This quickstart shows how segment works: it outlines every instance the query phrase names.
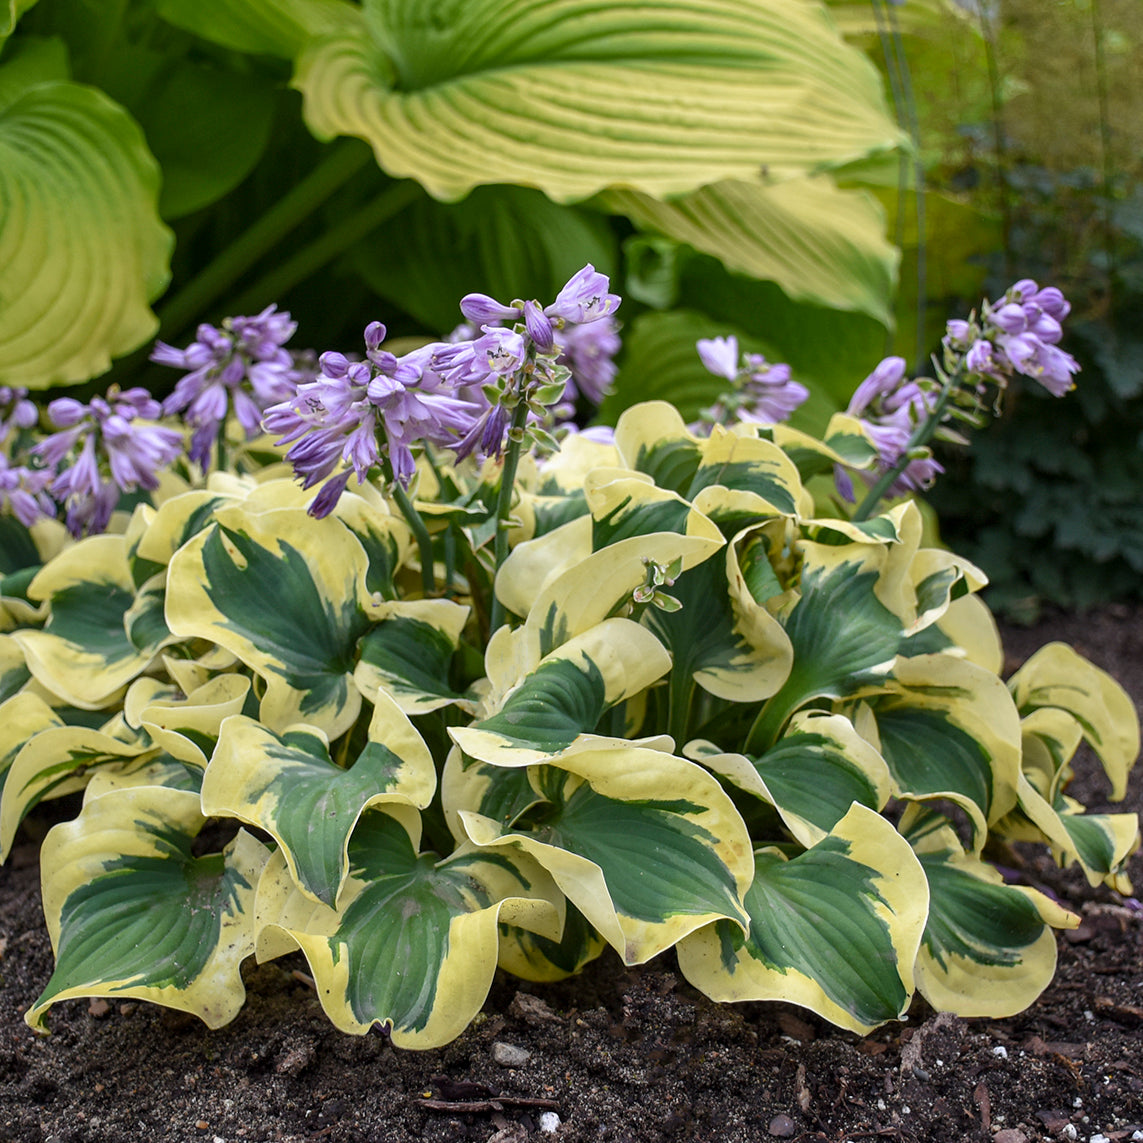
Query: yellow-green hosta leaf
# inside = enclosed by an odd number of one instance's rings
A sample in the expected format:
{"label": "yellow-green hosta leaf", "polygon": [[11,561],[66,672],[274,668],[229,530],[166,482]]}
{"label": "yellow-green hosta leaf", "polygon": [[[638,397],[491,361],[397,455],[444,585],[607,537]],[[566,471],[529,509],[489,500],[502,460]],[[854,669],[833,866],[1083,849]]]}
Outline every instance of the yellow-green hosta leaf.
{"label": "yellow-green hosta leaf", "polygon": [[805,1006],[839,1026],[862,1034],[905,1013],[914,991],[914,963],[925,925],[929,897],[924,876],[912,850],[888,821],[866,806],[854,805],[824,839],[788,862],[777,849],[762,849],[755,855],[756,873],[746,898],[750,927],[745,935],[735,926],[721,921],[687,937],[678,948],[680,969],[691,983],[717,1001],[776,1000]]}
{"label": "yellow-green hosta leaf", "polygon": [[229,649],[267,681],[260,716],[271,729],[282,730],[294,722],[306,721],[335,738],[355,722],[362,697],[352,681],[357,641],[369,626],[370,595],[366,587],[367,557],[359,541],[336,518],[312,519],[300,508],[252,514],[231,508],[217,512],[216,522],[184,544],[170,561],[166,618],[171,631],[182,636],[209,639]]}
{"label": "yellow-green hosta leaf", "polygon": [[1080,803],[1057,792],[1048,800],[1034,782],[1022,774],[1019,786],[1019,814],[1011,815],[998,825],[998,831],[1016,840],[1040,842],[1046,841],[1051,845],[1054,858],[1061,866],[1076,860],[1092,887],[1105,883],[1127,896],[1132,890],[1125,871],[1126,860],[1139,848],[1139,822],[1136,814],[1087,814]]}
{"label": "yellow-green hosta leaf", "polygon": [[761,163],[778,180],[803,175],[897,145],[897,131],[887,116],[877,75],[867,60],[840,39],[817,5],[783,0],[710,0],[699,6],[679,0],[617,0],[603,9],[590,0],[471,0],[461,7],[422,0],[371,0],[357,28],[312,41],[298,59],[294,83],[303,93],[306,122],[319,139],[351,134],[369,141],[382,168],[396,178],[414,177],[437,199],[458,200],[475,185],[516,182],[537,187],[555,201],[581,200],[613,184],[660,196],[676,195],[724,178],[754,178]]}
{"label": "yellow-green hosta leaf", "polygon": [[0,253],[3,303],[0,307],[0,384],[40,389],[57,384],[85,381],[108,370],[112,358],[133,350],[153,335],[158,323],[148,304],[167,286],[173,237],[158,217],[159,171],[135,120],[97,89],[60,81],[45,59],[42,75],[24,73],[13,90],[4,83],[3,72],[21,62],[0,64]]}
{"label": "yellow-green hosta leaf", "polygon": [[1050,927],[1075,928],[1079,919],[1035,890],[1007,886],[993,867],[965,853],[943,818],[924,810],[908,811],[899,828],[915,845],[930,888],[929,917],[916,965],[917,987],[934,1008],[964,1016],[1005,1017],[1021,1011],[1036,999],[1053,977],[1056,963],[1056,941]]}
{"label": "yellow-green hosta leaf", "polygon": [[796,841],[810,849],[835,827],[855,802],[878,812],[884,807],[892,791],[892,779],[885,761],[844,716],[818,713],[797,713],[781,739],[760,757],[720,752],[710,744],[699,741],[688,744],[685,754],[775,807]]}
{"label": "yellow-green hosta leaf", "polygon": [[545,658],[527,676],[517,682],[499,709],[468,727],[449,728],[454,741],[468,756],[497,766],[525,766],[546,760],[570,746],[580,735],[592,732],[606,710],[651,685],[671,669],[671,658],[653,633],[631,620],[612,617],[566,642]]}
{"label": "yellow-green hosta leaf", "polygon": [[521,854],[488,853],[466,845],[442,861],[431,854],[419,855],[405,826],[385,812],[371,811],[358,824],[349,847],[351,873],[335,910],[303,895],[294,884],[282,853],[270,859],[258,890],[257,909],[260,960],[299,947],[309,963],[325,1013],[340,1030],[364,1035],[375,1023],[389,1028],[396,1046],[420,1049],[439,1047],[459,1035],[483,1005],[497,966],[499,922],[536,927],[558,939],[561,917],[550,901],[556,892],[544,870]]}
{"label": "yellow-green hosta leaf", "polygon": [[149,753],[126,762],[101,766],[94,771],[83,792],[84,802],[116,790],[146,786],[163,787],[200,793],[203,774],[201,767],[178,759],[167,753],[156,755]]}
{"label": "yellow-green hosta leaf", "polygon": [[333,907],[349,872],[348,847],[352,831],[367,807],[395,801],[424,809],[435,792],[436,775],[431,754],[419,734],[394,702],[381,692],[370,723],[367,743],[347,769],[333,763],[325,736],[301,723],[278,735],[248,717],[236,716],[226,721],[202,783],[202,810],[209,815],[234,817],[268,832],[279,843],[294,881],[304,894]]}
{"label": "yellow-green hosta leaf", "polygon": [[1125,794],[1128,775],[1140,752],[1139,720],[1132,699],[1111,676],[1082,657],[1070,646],[1059,642],[1049,644],[1034,654],[1009,681],[1009,687],[1022,716],[1042,707],[1056,707],[1070,712],[1084,729],[1084,736],[1100,759],[1112,785],[1112,800],[1121,800]]}
{"label": "yellow-green hosta leaf", "polygon": [[[149,746],[126,743],[104,732],[85,727],[49,724],[33,733],[11,761],[0,802],[0,861],[9,851],[19,825],[28,812],[43,800],[62,796],[86,786],[91,770],[100,766],[128,761],[148,752]],[[29,704],[25,712],[29,723],[44,722],[44,714]]]}
{"label": "yellow-green hosta leaf", "polygon": [[796,467],[781,450],[766,440],[714,426],[704,446],[702,460],[685,495],[697,509],[714,519],[725,532],[731,532],[757,520],[778,514],[793,516],[802,496],[802,486]]}
{"label": "yellow-green hosta leaf", "polygon": [[628,216],[639,228],[657,232],[719,259],[728,270],[777,283],[790,298],[840,310],[860,310],[888,326],[893,322],[889,303],[894,289],[899,253],[886,237],[886,214],[875,196],[863,190],[841,190],[827,175],[819,175],[770,184],[758,178],[722,180],[666,202],[635,190],[609,190],[601,198],[608,210]]}
{"label": "yellow-green hosta leaf", "polygon": [[631,469],[649,475],[658,487],[682,494],[689,488],[702,461],[703,440],[689,430],[675,406],[663,401],[647,401],[626,409],[618,419],[615,429],[615,443],[625,464]]}
{"label": "yellow-green hosta leaf", "polygon": [[214,511],[236,499],[217,490],[194,489],[165,500],[147,523],[144,533],[138,540],[135,553],[138,558],[165,567],[178,549],[211,522]]}
{"label": "yellow-green hosta leaf", "polygon": [[966,811],[974,826],[974,852],[978,854],[986,839],[989,824],[998,820],[1016,806],[1022,736],[1018,713],[1003,682],[996,675],[965,660],[939,654],[898,659],[889,695],[873,701],[880,751],[890,767],[898,796],[919,800],[949,799]]}
{"label": "yellow-green hosta leaf", "polygon": [[[779,691],[791,669],[791,645],[779,623],[750,599],[740,574],[728,580],[727,567],[737,570],[734,549],[728,546],[726,558],[713,558],[686,572],[664,591],[682,605],[672,612],[649,607],[641,619],[658,637],[673,657],[673,667],[668,681],[672,706],[681,721],[687,716],[695,684],[719,698],[742,703],[756,703]],[[670,731],[680,738],[686,730],[680,720]]]}
{"label": "yellow-green hosta leaf", "polygon": [[21,690],[31,677],[31,673],[26,664],[24,653],[18,642],[8,635],[0,635],[0,703],[4,702]]}
{"label": "yellow-green hosta leaf", "polygon": [[907,656],[945,651],[965,658],[991,673],[1001,675],[1004,664],[1004,651],[996,621],[988,607],[977,594],[965,594],[951,600],[946,609],[937,620],[903,641],[900,654]]}
{"label": "yellow-green hosta leaf", "polygon": [[870,467],[878,455],[876,447],[857,419],[840,412],[832,415],[821,440],[785,423],[775,424],[771,431],[773,440],[794,463],[803,481],[813,476],[831,471],[834,465],[844,465],[851,468],[865,469]]}
{"label": "yellow-green hosta leaf", "polygon": [[460,815],[465,831],[476,844],[498,850],[519,847],[548,869],[558,886],[627,964],[643,963],[707,922],[724,917],[743,926],[742,894],[753,874],[749,838],[743,821],[716,780],[697,765],[664,752],[613,741],[581,743],[562,754],[556,763],[531,770],[533,785],[546,801],[519,818],[510,830],[488,817],[462,809]]}
{"label": "yellow-green hosta leaf", "polygon": [[63,721],[50,705],[37,695],[28,691],[11,696],[0,703],[0,795],[3,792],[12,763],[23,748],[40,731],[64,725]]}
{"label": "yellow-green hosta leaf", "polygon": [[236,674],[225,674],[211,678],[182,697],[155,697],[139,713],[139,721],[153,741],[181,761],[204,770],[214,749],[224,719],[244,711],[250,690],[250,679]]}
{"label": "yellow-green hosta leaf", "polygon": [[87,996],[143,999],[195,1014],[213,1029],[224,1025],[236,1015],[246,997],[240,974],[241,962],[254,951],[253,894],[269,851],[243,830],[222,852],[195,857],[191,845],[205,823],[195,791],[148,786],[112,791],[86,802],[77,820],[52,828],[42,848],[44,911],[57,963],[48,985],[24,1018],[33,1029],[43,1030],[46,1011],[59,1000]]}
{"label": "yellow-green hosta leaf", "polygon": [[136,592],[127,557],[126,541],[119,535],[93,536],[64,550],[38,573],[29,588],[30,598],[49,602],[49,618],[43,630],[22,630],[13,635],[24,650],[31,673],[44,687],[80,709],[98,710],[108,703],[111,697],[145,669],[163,644],[172,641],[162,624],[147,621],[142,604],[133,632],[140,642],[138,646],[127,632],[127,616],[136,605]]}
{"label": "yellow-green hosta leaf", "polygon": [[884,686],[903,634],[902,620],[879,599],[877,587],[886,565],[883,546],[874,544],[834,546],[803,542],[804,560],[799,599],[784,618],[785,631],[793,648],[793,666],[781,689],[765,704],[746,741],[747,753],[761,753],[775,743],[791,714],[809,701],[821,698],[842,699],[866,688]]}
{"label": "yellow-green hosta leaf", "polygon": [[575,974],[593,960],[597,959],[608,946],[574,904],[565,901],[566,913],[562,936],[556,940],[517,926],[501,925],[500,938],[499,966],[521,979],[540,982],[554,982]]}
{"label": "yellow-green hosta leaf", "polygon": [[378,622],[361,639],[354,679],[359,691],[369,699],[381,688],[409,715],[421,715],[455,703],[465,708],[472,706],[469,698],[448,686],[449,669],[470,613],[468,606],[442,599],[414,599],[382,604],[372,610],[371,615]]}

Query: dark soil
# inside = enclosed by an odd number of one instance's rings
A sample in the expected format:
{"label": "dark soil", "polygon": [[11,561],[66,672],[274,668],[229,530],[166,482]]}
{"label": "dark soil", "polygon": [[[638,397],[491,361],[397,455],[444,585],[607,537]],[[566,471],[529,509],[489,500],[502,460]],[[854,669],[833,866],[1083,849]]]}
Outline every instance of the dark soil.
{"label": "dark soil", "polygon": [[[51,954],[40,912],[35,845],[27,840],[0,873],[0,1143],[120,1143],[125,1140],[375,1143],[404,1140],[478,1140],[482,1143],[693,1140],[736,1143],[777,1138],[834,1143],[880,1138],[926,1143],[1143,1140],[1143,915],[1038,856],[1026,868],[1030,880],[1055,892],[1084,918],[1079,929],[1060,936],[1058,977],[1033,1007],[1010,1020],[964,1020],[934,1014],[918,1001],[907,1023],[883,1028],[866,1038],[839,1031],[805,1011],[782,1005],[715,1006],[685,984],[669,958],[630,970],[608,955],[575,980],[547,987],[498,978],[481,1018],[450,1047],[425,1053],[398,1052],[381,1033],[351,1038],[332,1029],[304,977],[305,961],[285,960],[250,969],[246,1009],[227,1028],[210,1033],[196,1019],[145,1004],[71,1001],[52,1009],[50,1039],[35,1038],[21,1016],[51,975]],[[1054,616],[1032,629],[1005,632],[1013,668],[1042,643],[1061,638],[1113,673],[1143,706],[1143,608],[1109,607],[1082,617]],[[1106,784],[1095,765],[1081,761],[1073,791],[1093,808],[1106,808]],[[1125,809],[1143,811],[1143,765],[1133,776]],[[1131,872],[1143,887],[1143,856],[1134,857]]]}

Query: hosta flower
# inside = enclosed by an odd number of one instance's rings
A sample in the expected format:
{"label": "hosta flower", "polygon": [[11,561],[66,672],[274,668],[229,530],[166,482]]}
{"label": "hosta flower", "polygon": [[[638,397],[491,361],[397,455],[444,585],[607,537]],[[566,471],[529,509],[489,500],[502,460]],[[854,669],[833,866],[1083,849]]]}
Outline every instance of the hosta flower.
{"label": "hosta flower", "polygon": [[790,366],[783,363],[770,364],[762,354],[740,354],[737,337],[729,336],[698,340],[696,347],[704,366],[709,372],[730,382],[731,386],[715,404],[702,412],[699,424],[742,422],[771,425],[785,421],[808,397],[808,388],[792,380]]}
{"label": "hosta flower", "polygon": [[[874,370],[857,388],[846,410],[848,414],[858,419],[878,450],[878,473],[887,472],[900,461],[916,428],[932,411],[936,401],[935,393],[906,378],[906,364],[903,358],[891,356],[882,360]],[[891,486],[889,493],[897,496],[928,487],[943,468],[932,456],[921,456],[911,460]],[[847,472],[839,467],[835,471],[835,480],[840,494],[851,503],[854,499],[853,483]]]}
{"label": "hosta flower", "polygon": [[429,346],[401,358],[382,348],[387,329],[375,321],[365,331],[366,361],[354,362],[338,352],[327,352],[319,358],[320,371],[312,381],[302,383],[290,399],[267,408],[263,421],[266,431],[280,436],[279,444],[293,444],[285,456],[306,489],[324,483],[309,512],[316,516],[328,515],[354,474],[360,483],[384,457],[390,464],[393,478],[406,487],[416,470],[412,447],[419,443],[450,444],[471,428],[475,416],[472,403],[454,396],[445,380],[431,368],[433,353],[443,346]]}
{"label": "hosta flower", "polygon": [[1055,396],[1063,396],[1074,387],[1073,375],[1079,371],[1079,365],[1071,355],[1057,347],[1062,335],[1062,321],[1070,311],[1070,305],[1060,290],[1054,287],[1041,288],[1032,279],[1023,279],[1014,284],[999,303],[983,302],[979,319],[949,321],[944,342],[951,367],[961,362],[967,372],[984,377],[1003,387],[1014,372],[1033,378]]}
{"label": "hosta flower", "polygon": [[598,406],[610,390],[617,371],[614,359],[621,346],[617,323],[609,314],[585,324],[570,324],[555,333],[555,344],[559,351],[558,363],[567,367],[572,372],[564,399],[574,401],[577,395],[581,395],[593,405]]}
{"label": "hosta flower", "polygon": [[59,430],[43,440],[31,451],[48,470],[56,470],[50,485],[51,496],[67,507],[67,525],[73,536],[104,531],[121,493],[158,487],[158,474],[183,452],[183,435],[176,430],[139,422],[153,421],[161,415],[161,406],[145,389],[135,388],[121,392],[113,385],[104,398],[94,398],[88,405],[71,398],[54,399],[48,406],[48,418]]}
{"label": "hosta flower", "polygon": [[12,463],[0,452],[0,515],[10,514],[26,527],[30,527],[37,519],[55,516],[55,505],[47,493],[47,488],[54,476],[50,469],[34,469]]}
{"label": "hosta flower", "polygon": [[256,316],[225,318],[220,329],[205,323],[198,327],[196,341],[181,351],[159,340],[151,356],[151,361],[189,371],[163,403],[164,414],[182,412],[194,431],[188,455],[204,469],[208,467],[213,444],[232,409],[248,440],[260,434],[263,412],[272,404],[287,400],[307,374],[292,354],[282,347],[297,329],[288,312],[278,312],[273,304]]}
{"label": "hosta flower", "polygon": [[28,390],[24,388],[16,388],[0,384],[0,445],[15,430],[32,428],[38,421],[38,412],[36,406],[27,396]]}

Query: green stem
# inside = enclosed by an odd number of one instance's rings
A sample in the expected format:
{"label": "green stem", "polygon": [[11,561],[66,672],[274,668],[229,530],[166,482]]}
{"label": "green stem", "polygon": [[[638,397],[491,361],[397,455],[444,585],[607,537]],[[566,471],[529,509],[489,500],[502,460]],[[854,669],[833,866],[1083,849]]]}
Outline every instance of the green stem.
{"label": "green stem", "polygon": [[931,412],[914,430],[898,461],[876,481],[851,518],[855,523],[868,519],[894,483],[910,463],[914,450],[926,446],[933,437],[943,418],[951,397],[962,377],[962,370],[958,369],[951,377],[946,378]]}
{"label": "green stem", "polygon": [[394,184],[368,203],[270,271],[234,300],[231,308],[237,313],[253,312],[281,297],[296,284],[304,280],[365,237],[382,223],[401,211],[422,193],[419,184],[411,180]]}
{"label": "green stem", "polygon": [[502,472],[497,504],[497,523],[494,548],[495,562],[490,623],[490,633],[494,633],[504,622],[505,611],[495,592],[495,577],[508,555],[509,543],[508,539],[510,511],[519,459],[523,446],[523,440],[512,439],[521,433],[525,425],[529,411],[527,402],[522,397],[514,412]]}
{"label": "green stem", "polygon": [[158,309],[161,337],[170,340],[182,331],[249,269],[252,263],[273,249],[283,237],[312,214],[314,210],[370,160],[369,150],[356,140],[341,143],[307,176],[287,193],[184,287]]}
{"label": "green stem", "polygon": [[394,499],[413,533],[417,543],[422,569],[422,585],[425,596],[429,597],[435,594],[434,564],[431,539],[423,519],[418,512],[399,481],[393,480],[390,467],[386,461],[387,476],[391,481]]}

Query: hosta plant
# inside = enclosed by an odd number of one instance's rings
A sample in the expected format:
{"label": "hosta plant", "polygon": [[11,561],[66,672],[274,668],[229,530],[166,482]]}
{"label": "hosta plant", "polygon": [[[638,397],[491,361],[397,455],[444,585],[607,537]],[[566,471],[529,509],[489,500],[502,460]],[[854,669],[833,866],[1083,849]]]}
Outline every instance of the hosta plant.
{"label": "hosta plant", "polygon": [[191,1012],[216,1028],[242,1008],[242,964],[301,951],[329,1019],[349,1033],[381,1025],[401,1047],[436,1047],[459,1035],[480,1009],[498,966],[534,982],[563,978],[610,948],[628,965],[674,950],[683,975],[714,999],[791,1001],[858,1033],[903,1016],[918,991],[938,1010],[998,1017],[1027,1007],[1053,976],[1056,929],[1077,923],[1061,903],[1004,877],[993,862],[1013,843],[1036,842],[1121,893],[1138,830],[1134,815],[1090,814],[1066,794],[1074,752],[1086,740],[1120,798],[1140,743],[1134,709],[1118,684],[1063,644],[1046,647],[1005,683],[997,628],[976,593],[985,579],[969,562],[925,542],[921,511],[908,495],[936,473],[925,442],[979,412],[1013,369],[1063,393],[1073,370],[1056,345],[1066,302],[1028,281],[950,330],[935,378],[909,381],[896,358],[881,363],[819,441],[782,420],[803,394],[786,371],[717,338],[699,343],[701,360],[728,384],[725,399],[692,426],[663,401],[629,408],[612,431],[562,426],[579,343],[604,329],[619,301],[588,266],[549,304],[469,295],[461,308],[474,329],[397,356],[375,322],[358,357],[327,352],[307,374],[283,347],[294,327],[274,310],[203,331],[191,348],[158,347],[155,359],[188,371],[166,406],[186,424],[156,426],[161,411],[140,392],[52,404],[43,440],[21,394],[4,391],[0,668],[0,845],[7,854],[23,818],[43,800],[83,791],[76,817],[50,830],[42,848],[43,901],[57,967],[25,1019],[43,1030],[52,1004],[77,996],[138,997]]}

